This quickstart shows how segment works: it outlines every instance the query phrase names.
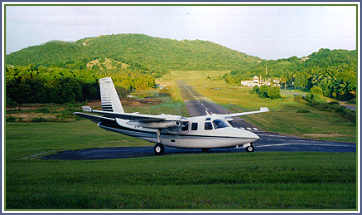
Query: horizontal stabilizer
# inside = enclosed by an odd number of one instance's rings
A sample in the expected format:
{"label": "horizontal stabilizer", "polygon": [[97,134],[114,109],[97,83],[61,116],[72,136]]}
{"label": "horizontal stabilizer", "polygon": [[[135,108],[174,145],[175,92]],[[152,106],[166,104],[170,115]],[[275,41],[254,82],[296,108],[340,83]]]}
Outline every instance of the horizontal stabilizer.
{"label": "horizontal stabilizer", "polygon": [[79,112],[74,112],[73,114],[77,115],[78,116],[92,120],[94,122],[99,123],[97,122],[111,121],[115,121],[115,119],[114,118],[102,117],[104,116],[91,115]]}
{"label": "horizontal stabilizer", "polygon": [[142,122],[159,122],[169,120],[181,120],[182,118],[181,116],[175,115],[165,115],[167,114],[155,115],[142,114],[132,113],[120,113],[112,112],[97,110],[92,110],[93,113],[101,114],[106,117],[113,118],[117,118],[126,120],[130,120]]}

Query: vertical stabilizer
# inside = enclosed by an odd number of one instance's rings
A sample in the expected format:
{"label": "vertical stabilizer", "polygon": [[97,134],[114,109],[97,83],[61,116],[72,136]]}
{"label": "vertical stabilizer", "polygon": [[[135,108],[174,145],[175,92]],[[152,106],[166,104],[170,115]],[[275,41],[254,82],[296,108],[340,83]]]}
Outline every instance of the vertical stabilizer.
{"label": "vertical stabilizer", "polygon": [[124,113],[124,111],[122,106],[118,95],[116,91],[112,80],[109,76],[105,78],[99,79],[99,81],[101,100],[102,110],[105,111],[109,111],[113,112]]}

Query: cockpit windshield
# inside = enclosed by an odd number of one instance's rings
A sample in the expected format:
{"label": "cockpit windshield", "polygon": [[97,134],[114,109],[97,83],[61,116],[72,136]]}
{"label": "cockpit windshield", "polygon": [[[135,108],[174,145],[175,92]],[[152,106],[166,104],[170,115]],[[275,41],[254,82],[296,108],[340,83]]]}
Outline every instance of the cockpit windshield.
{"label": "cockpit windshield", "polygon": [[224,121],[219,119],[215,119],[217,120],[213,120],[213,124],[215,129],[223,128],[228,127],[230,126]]}

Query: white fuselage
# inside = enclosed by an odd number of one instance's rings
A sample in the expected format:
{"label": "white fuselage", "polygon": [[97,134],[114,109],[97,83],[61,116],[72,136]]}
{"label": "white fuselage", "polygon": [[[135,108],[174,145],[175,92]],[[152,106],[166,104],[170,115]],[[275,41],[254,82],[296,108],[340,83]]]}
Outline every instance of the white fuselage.
{"label": "white fuselage", "polygon": [[[180,126],[159,129],[145,128],[135,124],[128,120],[116,119],[116,123],[106,124],[98,123],[98,126],[102,128],[127,135],[144,139],[151,142],[158,143],[171,147],[190,148],[214,148],[240,146],[245,147],[260,138],[255,134],[246,130],[232,127],[225,119],[215,117],[211,115],[206,116],[202,116],[186,118],[180,120]],[[156,136],[159,131],[159,138]]]}

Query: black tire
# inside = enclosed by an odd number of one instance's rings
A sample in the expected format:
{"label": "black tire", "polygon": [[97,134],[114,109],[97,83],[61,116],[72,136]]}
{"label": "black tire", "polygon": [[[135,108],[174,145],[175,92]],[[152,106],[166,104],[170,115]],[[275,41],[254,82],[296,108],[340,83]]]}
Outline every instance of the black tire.
{"label": "black tire", "polygon": [[156,144],[154,147],[154,151],[155,155],[160,155],[164,153],[164,146],[161,144]]}
{"label": "black tire", "polygon": [[251,145],[247,147],[244,149],[248,152],[254,152],[254,147]]}

